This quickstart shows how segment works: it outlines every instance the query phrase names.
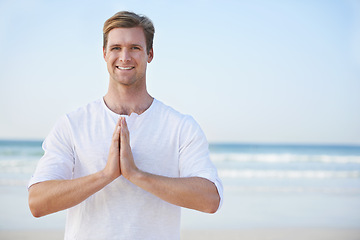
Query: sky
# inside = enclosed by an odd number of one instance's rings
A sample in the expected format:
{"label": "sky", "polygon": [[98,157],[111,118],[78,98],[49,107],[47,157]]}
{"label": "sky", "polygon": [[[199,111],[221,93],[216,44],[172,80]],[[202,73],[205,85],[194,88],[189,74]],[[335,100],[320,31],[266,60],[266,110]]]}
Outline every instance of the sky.
{"label": "sky", "polygon": [[104,21],[119,11],[127,10],[148,16],[155,24],[154,59],[148,66],[147,77],[148,91],[152,96],[183,113],[192,115],[201,126],[210,142],[305,144],[345,144],[360,145],[360,0],[323,0],[287,1],[283,0],[213,1],[206,0],[194,1],[94,1],[0,0],[0,139],[44,139],[59,117],[105,95],[108,87],[108,74],[102,53],[102,29]]}

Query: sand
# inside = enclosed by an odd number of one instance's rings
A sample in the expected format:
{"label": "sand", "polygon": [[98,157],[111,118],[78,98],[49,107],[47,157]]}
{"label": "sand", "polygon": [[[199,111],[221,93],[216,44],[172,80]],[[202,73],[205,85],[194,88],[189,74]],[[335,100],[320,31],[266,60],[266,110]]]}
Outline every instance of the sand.
{"label": "sand", "polygon": [[[242,229],[240,230],[183,230],[181,234],[181,240],[233,240],[237,239],[246,240],[360,240],[360,229]],[[63,239],[63,232],[56,230],[52,231],[48,230],[40,231],[9,231],[0,230],[0,240],[59,240]]]}

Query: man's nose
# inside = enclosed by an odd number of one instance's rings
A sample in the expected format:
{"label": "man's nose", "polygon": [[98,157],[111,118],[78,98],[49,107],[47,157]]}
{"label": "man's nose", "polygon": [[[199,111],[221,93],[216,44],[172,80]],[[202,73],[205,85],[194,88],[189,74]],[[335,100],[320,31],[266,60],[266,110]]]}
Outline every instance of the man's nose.
{"label": "man's nose", "polygon": [[122,49],[121,54],[120,52],[119,60],[123,62],[127,62],[131,60],[131,56],[130,52],[126,49]]}

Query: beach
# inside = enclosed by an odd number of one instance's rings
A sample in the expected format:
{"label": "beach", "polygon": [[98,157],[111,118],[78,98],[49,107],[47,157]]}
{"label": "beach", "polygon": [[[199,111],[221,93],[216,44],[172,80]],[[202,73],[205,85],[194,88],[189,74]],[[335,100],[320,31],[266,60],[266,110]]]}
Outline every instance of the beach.
{"label": "beach", "polygon": [[[284,146],[210,145],[211,157],[218,170],[224,185],[224,201],[220,210],[216,213],[211,215],[187,209],[182,209],[181,239],[185,240],[218,239],[248,239],[275,240],[290,239],[329,240],[336,239],[347,240],[360,239],[360,147],[338,147],[330,146],[324,147]],[[33,217],[28,209],[27,196],[27,183],[33,172],[38,160],[42,156],[41,142],[5,143],[0,144],[0,239],[63,239],[66,211],[55,213],[38,219]]]}
{"label": "beach", "polygon": [[[268,192],[251,193],[241,190],[234,194],[234,190],[226,186],[227,200],[218,213],[211,215],[183,208],[181,238],[183,240],[241,239],[245,240],[266,239],[283,240],[287,239],[330,240],[334,239],[351,240],[360,239],[359,219],[356,215],[360,208],[352,208],[360,204],[357,197],[351,196],[347,198],[343,196],[340,200],[330,194],[327,198],[327,203],[323,202],[322,192],[304,196],[301,192],[297,194],[285,192],[274,195]],[[2,204],[0,220],[0,240],[10,239],[14,240],[21,239],[37,240],[48,239],[63,239],[66,213],[62,212],[57,213],[37,219],[33,217],[27,207],[27,195],[26,188],[20,186],[14,187],[0,187],[1,199]],[[292,207],[294,203],[298,207]]]}
{"label": "beach", "polygon": [[[218,239],[226,240],[277,240],[305,240],[303,239],[312,240],[360,240],[360,229],[253,229],[231,230],[216,230],[208,229],[206,230],[183,230],[181,233],[181,240],[220,240]],[[62,231],[55,231],[44,230],[40,231],[0,231],[0,239],[5,240],[62,240],[64,235]]]}

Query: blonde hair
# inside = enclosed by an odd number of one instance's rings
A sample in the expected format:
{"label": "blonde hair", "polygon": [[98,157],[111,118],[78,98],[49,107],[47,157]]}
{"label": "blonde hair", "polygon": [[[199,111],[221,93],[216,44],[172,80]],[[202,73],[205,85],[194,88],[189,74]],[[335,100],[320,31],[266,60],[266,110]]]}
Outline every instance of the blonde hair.
{"label": "blonde hair", "polygon": [[153,47],[153,41],[155,30],[154,26],[151,20],[147,17],[143,15],[138,15],[132,12],[122,11],[117,13],[111,17],[104,23],[103,32],[103,48],[105,49],[107,45],[108,39],[108,34],[112,29],[117,28],[126,28],[141,27],[143,30],[145,35],[147,52],[148,54]]}

